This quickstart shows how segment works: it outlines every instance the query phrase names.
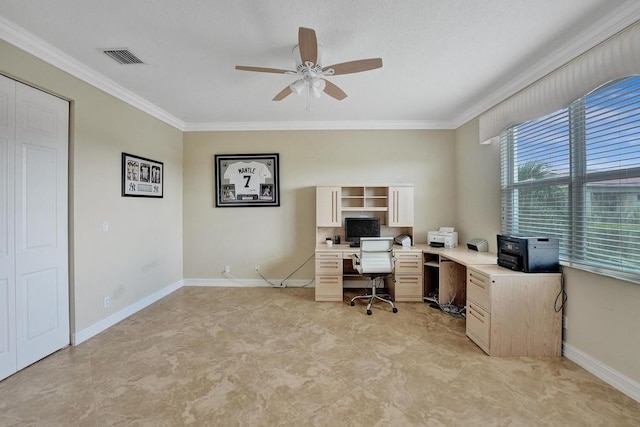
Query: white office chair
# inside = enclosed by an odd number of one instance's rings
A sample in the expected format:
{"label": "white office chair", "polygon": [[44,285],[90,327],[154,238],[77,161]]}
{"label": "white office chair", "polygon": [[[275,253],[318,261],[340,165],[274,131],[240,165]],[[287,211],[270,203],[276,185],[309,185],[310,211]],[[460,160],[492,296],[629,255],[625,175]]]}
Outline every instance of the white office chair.
{"label": "white office chair", "polygon": [[371,238],[366,238],[362,237],[360,241],[360,254],[354,254],[352,257],[354,267],[360,275],[370,277],[372,286],[371,294],[357,296],[351,299],[350,305],[354,306],[356,300],[363,299],[368,299],[367,312],[367,316],[372,314],[371,307],[373,302],[377,299],[391,305],[394,314],[398,311],[389,294],[376,294],[376,280],[385,278],[392,274],[394,269],[393,244],[393,238],[381,238],[377,237]]}

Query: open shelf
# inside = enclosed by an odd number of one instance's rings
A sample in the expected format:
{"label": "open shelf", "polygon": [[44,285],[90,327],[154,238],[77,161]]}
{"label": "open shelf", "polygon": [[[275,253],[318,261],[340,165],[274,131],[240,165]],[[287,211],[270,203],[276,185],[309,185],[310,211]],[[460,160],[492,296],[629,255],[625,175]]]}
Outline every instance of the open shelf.
{"label": "open shelf", "polygon": [[342,211],[349,211],[370,212],[384,212],[388,211],[388,207],[369,207],[365,208],[359,207],[352,207],[354,206],[345,207],[343,204],[342,209]]}

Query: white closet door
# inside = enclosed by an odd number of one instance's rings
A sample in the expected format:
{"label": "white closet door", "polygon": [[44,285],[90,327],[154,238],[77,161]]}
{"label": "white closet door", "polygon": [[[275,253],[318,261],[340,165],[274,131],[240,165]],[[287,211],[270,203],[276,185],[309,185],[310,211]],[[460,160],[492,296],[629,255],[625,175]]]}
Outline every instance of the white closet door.
{"label": "white closet door", "polygon": [[17,370],[16,332],[15,313],[15,240],[14,219],[15,206],[14,199],[15,171],[14,167],[15,107],[15,82],[0,75],[0,379],[4,378],[13,373]]}
{"label": "white closet door", "polygon": [[69,107],[68,102],[22,84],[16,85],[15,209],[17,368],[21,369],[57,350],[69,344],[68,237],[67,213],[68,209],[68,129]]}

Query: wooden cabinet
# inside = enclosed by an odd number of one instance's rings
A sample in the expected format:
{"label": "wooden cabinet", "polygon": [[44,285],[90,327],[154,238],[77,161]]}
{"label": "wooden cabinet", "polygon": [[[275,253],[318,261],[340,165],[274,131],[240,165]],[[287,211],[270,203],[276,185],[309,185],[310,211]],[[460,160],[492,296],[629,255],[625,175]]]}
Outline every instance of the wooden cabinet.
{"label": "wooden cabinet", "polygon": [[422,276],[422,250],[399,249],[394,250],[395,264],[394,277],[387,279],[387,285],[394,300],[398,302],[422,302],[423,277]]}
{"label": "wooden cabinet", "polygon": [[316,284],[315,289],[315,301],[342,301],[343,291],[343,265],[342,252],[338,251],[316,251],[315,260],[315,280]]}
{"label": "wooden cabinet", "polygon": [[316,275],[315,301],[343,301],[343,279],[341,275],[335,276],[330,276]]}
{"label": "wooden cabinet", "polygon": [[484,274],[480,273],[477,270],[467,269],[467,310],[466,333],[482,350],[489,354],[490,332],[491,321],[490,316],[489,292],[491,279]]}
{"label": "wooden cabinet", "polygon": [[395,227],[413,227],[414,221],[414,190],[412,186],[392,186],[388,188],[388,225]]}
{"label": "wooden cabinet", "polygon": [[511,271],[498,266],[467,266],[467,310],[466,333],[483,351],[492,356],[561,356],[561,330],[562,326],[561,313],[555,311],[555,300],[561,289],[560,274],[554,273],[524,273]]}
{"label": "wooden cabinet", "polygon": [[341,191],[340,187],[332,186],[318,186],[316,189],[316,227],[341,227]]}
{"label": "wooden cabinet", "polygon": [[[350,256],[348,245],[335,245],[330,250],[325,243],[327,238],[344,237],[344,219],[348,217],[369,216],[380,218],[381,236],[392,237],[403,234],[413,237],[414,205],[414,193],[412,184],[374,185],[365,185],[354,184],[350,185],[316,185],[316,270],[315,275],[316,301],[342,301],[342,287],[345,273],[349,277],[350,272],[345,272],[341,258],[337,266],[335,257]],[[422,256],[419,249],[410,255],[404,252],[399,261],[401,265],[396,271],[398,278],[394,285],[397,301],[422,301]],[[412,263],[412,267],[405,267],[408,263]]]}
{"label": "wooden cabinet", "polygon": [[442,255],[431,253],[425,253],[424,258],[424,298],[442,305],[452,303],[458,306],[464,306],[466,298],[466,270],[465,266]]}
{"label": "wooden cabinet", "polygon": [[413,236],[414,213],[414,193],[413,186],[409,184],[396,184],[387,186],[345,185],[320,185],[316,187],[316,243],[322,242],[328,237],[333,237],[337,234],[343,235],[343,226],[344,218],[352,216],[373,216],[381,219],[382,235],[394,236],[400,234],[408,234]]}

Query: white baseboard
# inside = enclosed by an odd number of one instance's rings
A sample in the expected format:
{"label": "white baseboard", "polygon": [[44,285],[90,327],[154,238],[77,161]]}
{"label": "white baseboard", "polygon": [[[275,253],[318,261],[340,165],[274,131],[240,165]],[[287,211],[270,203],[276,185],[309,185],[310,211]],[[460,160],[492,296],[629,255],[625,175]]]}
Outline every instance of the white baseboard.
{"label": "white baseboard", "polygon": [[148,296],[137,302],[117,312],[112,314],[98,322],[81,331],[72,334],[71,339],[71,344],[75,346],[87,340],[148,306],[156,302],[175,291],[179,289],[183,286],[183,279],[153,294]]}
{"label": "white baseboard", "polygon": [[640,383],[633,380],[618,372],[589,355],[574,347],[564,342],[563,343],[563,356],[572,361],[583,368],[625,394],[637,401],[640,402]]}
{"label": "white baseboard", "polygon": [[228,278],[212,279],[183,279],[183,285],[186,286],[232,287],[271,287],[275,288],[288,287],[315,287],[315,283],[310,283],[310,280],[286,280],[284,286],[279,286],[283,279],[267,279],[268,282],[262,279],[241,279],[228,275]]}

